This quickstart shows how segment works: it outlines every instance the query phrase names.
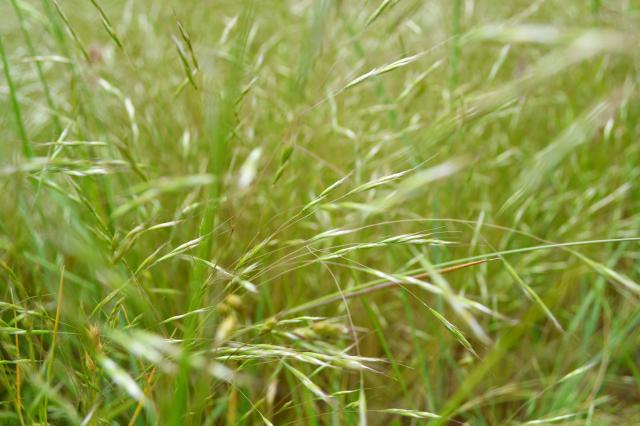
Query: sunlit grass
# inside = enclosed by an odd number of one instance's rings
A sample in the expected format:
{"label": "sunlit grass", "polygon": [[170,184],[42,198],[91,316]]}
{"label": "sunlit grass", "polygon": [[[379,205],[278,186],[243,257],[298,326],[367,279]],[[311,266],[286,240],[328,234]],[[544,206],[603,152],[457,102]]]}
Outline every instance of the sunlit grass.
{"label": "sunlit grass", "polygon": [[166,425],[545,424],[615,425],[639,423],[640,227],[640,111],[638,95],[640,7],[631,1],[333,1],[329,0],[200,2],[9,0],[0,4],[0,125],[3,137],[0,153],[0,424]]}

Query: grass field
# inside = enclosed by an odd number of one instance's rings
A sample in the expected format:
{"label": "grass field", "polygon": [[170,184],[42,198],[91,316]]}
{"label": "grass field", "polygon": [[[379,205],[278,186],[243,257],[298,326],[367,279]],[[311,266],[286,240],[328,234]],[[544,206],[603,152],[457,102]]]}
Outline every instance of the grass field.
{"label": "grass field", "polygon": [[640,423],[640,3],[633,0],[286,0],[165,0],[2,0],[0,8],[0,425],[635,425]]}

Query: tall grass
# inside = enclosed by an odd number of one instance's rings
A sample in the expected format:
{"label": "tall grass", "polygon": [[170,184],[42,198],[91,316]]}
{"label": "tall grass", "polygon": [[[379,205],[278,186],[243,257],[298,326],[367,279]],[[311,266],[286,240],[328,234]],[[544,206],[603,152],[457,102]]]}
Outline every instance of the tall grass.
{"label": "tall grass", "polygon": [[0,129],[0,424],[141,425],[563,424],[614,425],[639,423],[640,229],[640,110],[638,100],[640,7],[631,1],[334,1],[328,0],[199,2],[11,0],[0,3]]}

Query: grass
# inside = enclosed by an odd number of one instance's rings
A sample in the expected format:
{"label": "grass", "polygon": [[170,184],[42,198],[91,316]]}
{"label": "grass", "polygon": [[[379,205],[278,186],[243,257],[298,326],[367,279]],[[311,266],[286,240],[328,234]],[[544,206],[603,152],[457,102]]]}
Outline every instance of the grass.
{"label": "grass", "polygon": [[0,3],[0,129],[0,425],[253,425],[414,425],[615,425],[640,423],[640,282],[640,109],[638,99],[640,8],[632,1],[451,1],[387,0],[344,2],[327,0],[190,2],[11,0]]}

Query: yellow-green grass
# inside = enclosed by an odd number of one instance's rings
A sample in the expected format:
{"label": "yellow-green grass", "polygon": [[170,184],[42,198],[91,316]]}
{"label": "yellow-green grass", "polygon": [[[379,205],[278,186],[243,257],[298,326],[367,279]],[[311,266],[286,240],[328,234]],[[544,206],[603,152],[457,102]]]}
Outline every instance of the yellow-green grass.
{"label": "yellow-green grass", "polygon": [[518,424],[615,425],[640,423],[640,185],[640,103],[637,96],[640,59],[640,5],[633,1],[362,0],[216,1],[6,0],[0,4],[0,355],[0,424],[105,425],[388,425],[430,424],[507,425]]}

